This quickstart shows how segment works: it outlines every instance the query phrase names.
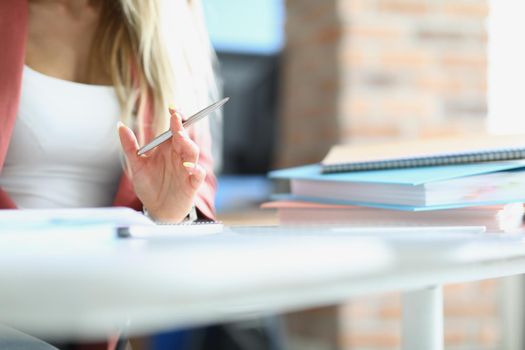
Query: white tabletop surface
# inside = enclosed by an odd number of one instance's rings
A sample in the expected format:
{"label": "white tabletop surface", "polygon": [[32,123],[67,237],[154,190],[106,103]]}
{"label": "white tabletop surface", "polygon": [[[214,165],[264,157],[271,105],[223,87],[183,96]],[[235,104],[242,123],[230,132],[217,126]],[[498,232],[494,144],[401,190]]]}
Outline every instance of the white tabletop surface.
{"label": "white tabletop surface", "polygon": [[395,290],[408,290],[431,285],[496,277],[525,272],[525,253],[524,236],[453,232],[362,232],[323,228],[251,228],[228,229],[223,233],[210,236],[156,240],[117,239],[113,232],[102,230],[93,231],[10,235],[0,235],[0,321],[35,335],[72,338],[103,338],[117,330],[124,330],[131,335],[165,330],[177,327],[241,319],[266,313],[281,312],[341,302],[352,296]]}

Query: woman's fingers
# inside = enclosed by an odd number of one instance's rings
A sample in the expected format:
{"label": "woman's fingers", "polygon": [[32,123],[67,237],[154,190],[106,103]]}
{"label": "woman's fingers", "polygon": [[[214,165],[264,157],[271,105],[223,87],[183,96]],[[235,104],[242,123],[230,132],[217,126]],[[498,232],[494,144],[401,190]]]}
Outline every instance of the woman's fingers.
{"label": "woman's fingers", "polygon": [[185,131],[182,123],[182,119],[183,117],[181,113],[175,109],[171,107],[167,110],[169,110],[170,116],[170,128],[173,134],[176,134],[181,131]]}
{"label": "woman's fingers", "polygon": [[[181,141],[181,148],[180,157],[183,163],[190,163],[197,164],[199,159],[199,148],[193,140],[192,140],[187,136]],[[185,168],[191,171],[191,166]]]}
{"label": "woman's fingers", "polygon": [[199,154],[199,148],[195,142],[191,139],[182,125],[181,119],[179,114],[174,111],[175,110],[170,109],[171,117],[170,124],[170,128],[173,134],[172,141],[172,147],[176,154],[177,153],[178,157],[182,162],[184,167],[187,169],[190,174],[193,172],[193,168],[190,164],[195,164],[198,162]]}
{"label": "woman's fingers", "polygon": [[132,130],[127,127],[120,121],[118,124],[118,131],[120,140],[128,166],[129,166],[132,173],[133,173],[138,169],[140,158],[137,154],[138,148],[139,150],[138,142],[135,135]]}
{"label": "woman's fingers", "polygon": [[173,134],[172,139],[172,147],[176,153],[181,153],[181,144],[180,140],[184,135],[184,128],[182,124],[182,118],[180,114],[173,108],[169,108],[170,116],[171,114],[170,121],[170,128]]}
{"label": "woman's fingers", "polygon": [[195,164],[195,165],[189,179],[192,186],[194,190],[196,190],[200,187],[204,180],[206,176],[206,172],[204,168],[198,164]]}

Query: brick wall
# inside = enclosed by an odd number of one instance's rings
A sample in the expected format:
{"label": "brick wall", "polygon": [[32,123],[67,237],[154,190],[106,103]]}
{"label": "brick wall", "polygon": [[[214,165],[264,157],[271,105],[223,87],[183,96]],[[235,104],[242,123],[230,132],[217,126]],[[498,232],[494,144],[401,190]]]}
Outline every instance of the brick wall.
{"label": "brick wall", "polygon": [[286,33],[286,42],[281,91],[282,93],[281,119],[279,124],[281,145],[275,148],[280,151],[276,158],[281,165],[296,164],[317,161],[339,137],[339,97],[341,90],[339,76],[342,67],[339,62],[339,49],[342,32],[337,10],[337,0],[289,0],[287,4]]}
{"label": "brick wall", "polygon": [[[402,331],[401,316],[402,310],[400,293],[390,293],[354,298],[343,305],[298,312],[286,315],[289,350],[303,350],[307,349],[326,350],[392,350],[400,348]],[[447,285],[444,289],[444,341],[446,350],[490,350],[503,349],[501,306],[502,280],[493,280]]]}
{"label": "brick wall", "polygon": [[[279,153],[276,168],[320,161],[334,142],[373,142],[378,140],[420,138],[437,135],[468,133],[483,130],[487,111],[487,42],[486,21],[488,13],[487,0],[287,0],[286,45],[284,59]],[[326,348],[359,349],[398,349],[400,341],[400,299],[398,294],[356,298],[342,308],[290,316],[292,337],[297,342],[301,336],[322,339],[306,324],[333,317],[339,317],[337,340],[329,334],[324,335]],[[445,287],[445,336],[448,349],[496,349],[500,343],[501,326],[497,294],[502,288],[497,280],[449,286]]]}
{"label": "brick wall", "polygon": [[488,12],[487,0],[288,0],[287,4],[286,43],[283,74],[283,92],[280,129],[281,133],[277,167],[316,162],[322,158],[332,144],[339,142],[372,142],[377,140],[426,137],[430,135],[453,134],[478,131],[484,128],[487,109],[487,36],[485,24]]}
{"label": "brick wall", "polygon": [[[445,323],[444,328],[445,344],[447,349],[462,350],[492,350],[501,348],[500,312],[498,302],[499,280],[486,280],[473,283],[447,285],[444,289],[444,303]],[[345,305],[339,308],[340,329],[339,338],[339,348],[344,349],[399,349],[401,341],[401,301],[400,294],[380,295],[355,299],[350,301]]]}

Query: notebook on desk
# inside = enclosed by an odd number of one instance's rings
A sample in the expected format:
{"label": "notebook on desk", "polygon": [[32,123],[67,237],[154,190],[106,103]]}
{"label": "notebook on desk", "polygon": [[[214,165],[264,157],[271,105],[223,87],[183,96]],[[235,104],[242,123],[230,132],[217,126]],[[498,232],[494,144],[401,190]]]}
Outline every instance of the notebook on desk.
{"label": "notebook on desk", "polygon": [[485,227],[492,232],[510,232],[519,229],[523,224],[524,207],[522,203],[512,203],[500,205],[437,210],[431,211],[414,211],[392,210],[360,206],[326,204],[315,202],[289,201],[274,201],[261,204],[261,209],[275,211],[280,225],[314,224],[343,225],[347,227],[387,227],[391,228],[402,227],[425,227],[468,226],[472,225]]}
{"label": "notebook on desk", "polygon": [[486,135],[439,138],[422,140],[381,143],[370,145],[335,145],[321,162],[323,173],[331,173],[415,167],[473,163],[510,160],[525,159],[525,134],[516,134],[512,135]]}
{"label": "notebook on desk", "polygon": [[475,205],[479,206],[521,202],[525,201],[525,161],[479,163],[449,166],[426,167],[329,174],[323,174],[320,165],[316,164],[274,171],[269,174],[270,178],[281,181],[285,180],[290,183],[290,191],[286,193],[274,194],[272,199],[312,201],[324,203],[368,206],[388,209],[417,211],[456,208]]}
{"label": "notebook on desk", "polygon": [[113,236],[132,238],[162,238],[205,235],[222,232],[223,226],[221,222],[207,222],[158,225],[140,212],[124,207],[109,207],[107,208],[83,208],[61,209],[30,209],[0,210],[0,234],[43,233],[93,232],[108,233]]}

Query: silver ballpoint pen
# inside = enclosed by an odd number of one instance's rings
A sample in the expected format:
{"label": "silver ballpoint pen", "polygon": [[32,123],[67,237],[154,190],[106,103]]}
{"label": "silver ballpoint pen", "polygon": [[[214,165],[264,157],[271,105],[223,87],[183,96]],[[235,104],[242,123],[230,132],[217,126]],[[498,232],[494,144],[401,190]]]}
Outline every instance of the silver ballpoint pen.
{"label": "silver ballpoint pen", "polygon": [[[193,124],[205,117],[217,109],[223,106],[231,98],[228,97],[216,102],[193,115],[181,124],[185,127],[188,127]],[[171,129],[170,129],[155,138],[149,143],[143,147],[138,150],[137,153],[139,156],[144,154],[149,151],[158,146],[169,139],[173,136]]]}

